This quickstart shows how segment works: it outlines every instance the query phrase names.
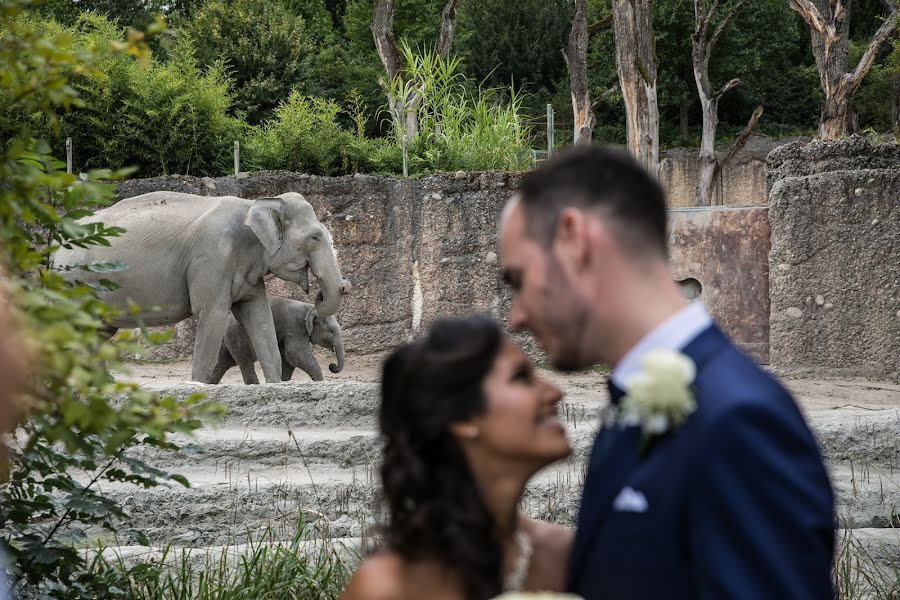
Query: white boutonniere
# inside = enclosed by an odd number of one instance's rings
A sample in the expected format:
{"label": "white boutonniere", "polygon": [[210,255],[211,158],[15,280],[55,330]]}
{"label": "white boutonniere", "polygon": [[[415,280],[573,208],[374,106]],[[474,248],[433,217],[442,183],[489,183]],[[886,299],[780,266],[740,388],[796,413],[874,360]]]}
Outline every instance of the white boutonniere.
{"label": "white boutonniere", "polygon": [[649,351],[640,361],[642,369],[626,382],[626,394],[623,398],[619,409],[618,422],[621,426],[640,426],[642,433],[642,454],[644,453],[653,437],[660,436],[679,427],[696,408],[696,404],[692,387],[696,372],[696,368],[692,360],[683,353],[660,348]]}

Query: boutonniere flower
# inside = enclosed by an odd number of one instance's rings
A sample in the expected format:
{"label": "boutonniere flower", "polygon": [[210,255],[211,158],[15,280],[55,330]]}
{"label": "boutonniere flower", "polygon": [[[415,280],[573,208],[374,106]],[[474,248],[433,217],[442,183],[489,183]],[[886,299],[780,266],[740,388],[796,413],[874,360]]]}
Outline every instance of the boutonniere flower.
{"label": "boutonniere flower", "polygon": [[696,404],[692,386],[696,373],[696,368],[692,360],[683,353],[665,349],[655,349],[648,352],[640,361],[642,369],[626,382],[627,391],[620,405],[618,423],[623,426],[640,426],[642,433],[642,455],[654,437],[663,435],[679,427],[696,408]]}

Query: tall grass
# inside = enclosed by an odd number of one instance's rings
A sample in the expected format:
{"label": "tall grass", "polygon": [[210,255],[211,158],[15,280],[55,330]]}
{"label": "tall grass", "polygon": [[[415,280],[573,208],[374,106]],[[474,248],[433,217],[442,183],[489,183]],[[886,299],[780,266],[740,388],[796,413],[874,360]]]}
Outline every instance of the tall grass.
{"label": "tall grass", "polygon": [[127,559],[118,558],[109,560],[98,554],[91,568],[99,573],[116,573],[119,594],[112,596],[140,600],[328,600],[337,599],[359,561],[358,552],[341,544],[340,539],[331,539],[308,527],[301,526],[290,541],[280,541],[270,528],[244,546],[230,546],[214,554],[210,551],[198,559],[195,555],[205,549],[176,549],[167,546],[159,560],[130,564]]}
{"label": "tall grass", "polygon": [[409,147],[411,172],[462,170],[474,171],[493,170],[518,170],[530,167],[529,132],[522,115],[522,101],[513,89],[489,88],[472,91],[459,70],[458,58],[443,59],[434,51],[416,52],[405,42],[400,48],[407,67],[388,87],[389,100],[387,111],[390,115],[396,141],[405,150]]}
{"label": "tall grass", "polygon": [[865,544],[854,536],[852,529],[843,529],[833,570],[834,589],[837,600],[900,600],[900,557],[887,546],[881,547]]}

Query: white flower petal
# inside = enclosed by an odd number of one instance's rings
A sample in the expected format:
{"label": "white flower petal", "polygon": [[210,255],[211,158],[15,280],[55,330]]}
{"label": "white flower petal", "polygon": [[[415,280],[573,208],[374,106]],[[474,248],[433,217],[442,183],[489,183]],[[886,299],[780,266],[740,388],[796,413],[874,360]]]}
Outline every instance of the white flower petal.
{"label": "white flower petal", "polygon": [[646,433],[657,435],[664,433],[668,430],[669,420],[665,415],[658,414],[650,416],[645,422],[643,428]]}

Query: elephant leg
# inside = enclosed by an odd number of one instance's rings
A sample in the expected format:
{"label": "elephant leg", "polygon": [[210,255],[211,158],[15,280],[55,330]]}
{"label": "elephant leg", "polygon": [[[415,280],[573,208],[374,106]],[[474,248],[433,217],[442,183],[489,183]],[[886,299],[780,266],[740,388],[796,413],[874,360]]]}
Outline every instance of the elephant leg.
{"label": "elephant leg", "polygon": [[216,367],[219,350],[222,344],[226,330],[229,307],[225,302],[218,302],[202,307],[198,314],[198,318],[192,368],[192,380],[204,383],[211,383],[211,379]]}
{"label": "elephant leg", "polygon": [[237,321],[241,324],[248,335],[254,352],[262,367],[265,379],[267,383],[281,382],[281,358],[271,309],[265,294],[264,285],[260,285],[255,288],[253,297],[233,305],[232,311]]}
{"label": "elephant leg", "polygon": [[290,381],[294,372],[294,368],[283,356],[282,361],[282,381]]}
{"label": "elephant leg", "polygon": [[301,341],[297,336],[287,336],[285,339],[285,356],[287,361],[293,366],[301,369],[305,372],[315,381],[323,381],[322,373],[313,353],[310,341]]}
{"label": "elephant leg", "polygon": [[223,343],[220,349],[216,365],[209,381],[210,384],[218,384],[226,372],[232,367],[237,364],[231,354]]}

